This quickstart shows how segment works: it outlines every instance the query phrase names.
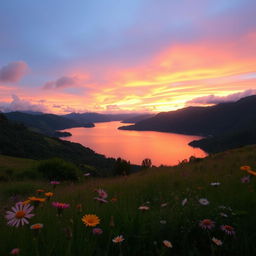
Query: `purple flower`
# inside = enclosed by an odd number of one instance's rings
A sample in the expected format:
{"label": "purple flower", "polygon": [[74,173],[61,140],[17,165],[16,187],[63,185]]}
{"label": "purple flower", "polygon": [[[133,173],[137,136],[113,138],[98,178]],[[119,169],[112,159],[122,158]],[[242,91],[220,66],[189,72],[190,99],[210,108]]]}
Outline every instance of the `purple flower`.
{"label": "purple flower", "polygon": [[104,232],[103,231],[101,228],[93,228],[92,232],[93,232],[94,235],[100,235]]}

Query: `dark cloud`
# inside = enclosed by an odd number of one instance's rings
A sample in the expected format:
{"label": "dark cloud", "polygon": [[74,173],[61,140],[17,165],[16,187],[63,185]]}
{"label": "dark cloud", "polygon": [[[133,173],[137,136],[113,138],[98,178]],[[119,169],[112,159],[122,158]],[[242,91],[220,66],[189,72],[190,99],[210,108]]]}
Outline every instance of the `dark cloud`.
{"label": "dark cloud", "polygon": [[42,103],[36,104],[31,103],[30,101],[21,99],[16,95],[12,95],[12,101],[9,103],[0,103],[0,111],[5,112],[20,111],[24,111],[43,112],[47,112],[48,110],[48,108],[44,105]]}
{"label": "dark cloud", "polygon": [[234,102],[244,97],[250,96],[256,94],[256,90],[249,89],[242,92],[232,94],[225,96],[219,96],[211,95],[200,97],[195,98],[187,102],[187,105],[198,105],[217,104],[227,102]]}
{"label": "dark cloud", "polygon": [[28,71],[28,65],[23,61],[18,61],[16,62],[12,62],[0,68],[0,81],[3,82],[18,82]]}
{"label": "dark cloud", "polygon": [[72,87],[77,84],[77,79],[73,77],[64,76],[54,81],[50,81],[46,83],[45,84],[43,87],[45,89],[51,89],[58,88],[56,89],[61,88]]}

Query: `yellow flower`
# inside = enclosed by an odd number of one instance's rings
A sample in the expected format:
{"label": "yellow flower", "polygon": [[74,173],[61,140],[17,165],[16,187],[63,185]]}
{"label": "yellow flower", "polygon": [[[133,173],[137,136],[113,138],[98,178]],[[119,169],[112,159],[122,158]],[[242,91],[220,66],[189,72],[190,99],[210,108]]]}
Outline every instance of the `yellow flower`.
{"label": "yellow flower", "polygon": [[82,222],[87,226],[93,227],[99,224],[100,222],[100,221],[99,217],[93,214],[86,214],[88,215],[84,215],[82,218]]}
{"label": "yellow flower", "polygon": [[45,202],[46,199],[44,198],[33,197],[29,197],[28,200],[32,201],[30,202],[40,203]]}
{"label": "yellow flower", "polygon": [[46,192],[44,195],[49,198],[50,197],[51,197],[55,194],[51,192]]}
{"label": "yellow flower", "polygon": [[43,228],[43,224],[39,223],[35,224],[34,224],[30,226],[30,229],[35,230],[39,230]]}
{"label": "yellow flower", "polygon": [[252,174],[250,175],[256,176],[256,172],[251,170],[248,170],[247,173]]}
{"label": "yellow flower", "polygon": [[44,190],[42,189],[37,189],[36,192],[39,193],[39,194],[44,192]]}
{"label": "yellow flower", "polygon": [[251,169],[251,167],[249,166],[242,166],[241,165],[240,170],[246,171],[250,171]]}

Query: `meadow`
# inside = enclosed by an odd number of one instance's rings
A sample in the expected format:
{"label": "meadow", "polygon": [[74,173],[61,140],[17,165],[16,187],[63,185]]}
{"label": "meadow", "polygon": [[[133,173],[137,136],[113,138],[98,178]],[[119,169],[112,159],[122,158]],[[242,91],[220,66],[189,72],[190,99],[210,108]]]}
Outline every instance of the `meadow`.
{"label": "meadow", "polygon": [[[256,170],[256,145],[246,147],[208,156],[204,159],[181,163],[173,167],[148,168],[130,176],[107,178],[94,178],[86,175],[78,182],[62,182],[55,184],[42,180],[2,181],[0,185],[0,234],[1,240],[0,255],[8,255],[12,254],[28,256],[115,255],[174,255],[178,256],[215,255],[256,255],[255,233],[256,219],[256,200],[255,193],[256,185],[254,168]],[[29,223],[22,225],[21,219],[27,217]],[[31,209],[27,215],[17,213]],[[5,160],[5,166],[9,166],[13,162]],[[30,168],[25,164],[23,169]],[[9,213],[9,220],[5,219]],[[7,226],[8,220],[12,222]]]}

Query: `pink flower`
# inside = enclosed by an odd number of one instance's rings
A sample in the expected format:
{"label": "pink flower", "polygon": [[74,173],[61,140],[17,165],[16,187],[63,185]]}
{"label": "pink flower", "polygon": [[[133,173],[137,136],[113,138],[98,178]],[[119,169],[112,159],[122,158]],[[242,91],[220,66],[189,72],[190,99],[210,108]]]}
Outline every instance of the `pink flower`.
{"label": "pink flower", "polygon": [[213,220],[207,219],[203,219],[205,220],[201,220],[199,223],[199,225],[201,228],[206,230],[206,229],[210,230],[215,227],[215,222],[211,221]]}
{"label": "pink flower", "polygon": [[57,209],[58,216],[59,215],[61,215],[64,209],[71,207],[70,206],[70,204],[63,203],[57,202],[52,202],[52,206],[56,207]]}
{"label": "pink flower", "polygon": [[60,181],[51,181],[50,184],[55,185],[59,185],[60,183]]}
{"label": "pink flower", "polygon": [[96,192],[97,192],[99,197],[105,199],[109,196],[108,195],[107,192],[102,189],[97,189]]}
{"label": "pink flower", "polygon": [[52,202],[52,205],[57,208],[65,209],[70,207],[70,204],[63,203],[57,202]]}
{"label": "pink flower", "polygon": [[229,225],[223,225],[220,227],[222,231],[223,230],[227,235],[235,235],[235,232],[234,227],[233,227]]}
{"label": "pink flower", "polygon": [[104,199],[99,197],[95,197],[94,199],[102,203],[108,203],[108,201]]}
{"label": "pink flower", "polygon": [[20,249],[19,248],[15,248],[11,250],[10,254],[13,255],[18,255],[20,253]]}
{"label": "pink flower", "polygon": [[104,232],[103,231],[101,228],[93,228],[92,232],[93,232],[94,235],[100,235]]}
{"label": "pink flower", "polygon": [[8,220],[7,224],[11,226],[19,227],[21,225],[27,224],[29,223],[27,219],[29,219],[33,217],[35,215],[30,212],[35,208],[29,204],[23,205],[22,202],[17,202],[19,203],[16,203],[15,207],[12,207],[12,211],[7,211],[6,214],[5,218]]}

